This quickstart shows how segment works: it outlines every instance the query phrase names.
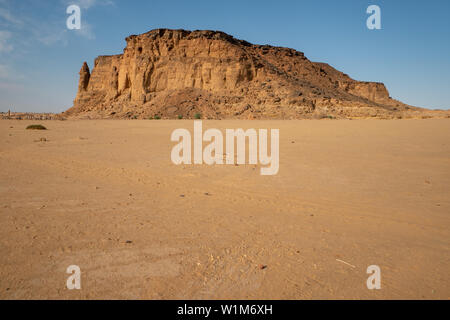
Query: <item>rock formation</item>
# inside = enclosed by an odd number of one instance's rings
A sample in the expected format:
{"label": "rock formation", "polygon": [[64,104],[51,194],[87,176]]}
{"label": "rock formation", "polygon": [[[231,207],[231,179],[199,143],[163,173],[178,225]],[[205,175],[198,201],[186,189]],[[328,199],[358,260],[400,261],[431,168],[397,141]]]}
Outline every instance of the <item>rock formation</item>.
{"label": "rock formation", "polygon": [[422,112],[420,108],[411,107],[391,98],[383,83],[357,81],[324,63],[310,62],[303,53],[292,49],[265,45],[254,45],[218,31],[194,31],[157,29],[141,35],[133,35],[126,38],[127,45],[123,54],[96,57],[91,74],[87,62],[81,67],[78,91],[72,108],[65,112],[64,116],[82,118],[149,118],[157,116],[163,118],[193,118],[198,113],[205,119],[291,119],[333,117],[337,118],[360,117],[376,117],[380,118],[407,117]]}

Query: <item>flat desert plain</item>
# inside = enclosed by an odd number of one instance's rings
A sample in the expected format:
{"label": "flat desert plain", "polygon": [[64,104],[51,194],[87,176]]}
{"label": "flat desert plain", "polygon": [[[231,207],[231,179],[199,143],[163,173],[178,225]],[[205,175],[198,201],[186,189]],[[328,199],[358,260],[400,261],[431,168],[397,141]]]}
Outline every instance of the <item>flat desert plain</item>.
{"label": "flat desert plain", "polygon": [[[48,131],[31,131],[24,128],[37,122],[0,120],[0,298],[9,299],[284,299],[450,299],[450,119],[430,120],[214,121],[203,121],[203,128],[263,128],[280,130],[280,170],[276,176],[261,176],[258,165],[173,165],[169,154],[176,143],[169,141],[172,130],[179,128],[193,129],[193,121],[133,120],[41,121]],[[67,267],[76,264],[81,268],[81,290],[66,289]],[[367,267],[378,265],[381,271],[381,290],[367,289]]]}

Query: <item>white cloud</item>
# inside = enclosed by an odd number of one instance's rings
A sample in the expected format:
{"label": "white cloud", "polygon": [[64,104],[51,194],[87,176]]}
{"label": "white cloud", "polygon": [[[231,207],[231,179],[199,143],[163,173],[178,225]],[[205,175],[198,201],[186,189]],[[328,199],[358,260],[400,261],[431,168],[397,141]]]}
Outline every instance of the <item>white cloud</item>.
{"label": "white cloud", "polygon": [[79,0],[78,3],[80,7],[80,8],[85,9],[89,9],[91,7],[95,6],[98,1],[94,0]]}
{"label": "white cloud", "polygon": [[[15,91],[23,90],[25,85],[16,83],[12,83],[9,81],[0,81],[0,89],[7,90],[8,92]],[[1,80],[1,77],[0,79]]]}
{"label": "white cloud", "polygon": [[6,65],[0,65],[0,79],[5,78],[7,78],[8,74],[7,67]]}
{"label": "white cloud", "polygon": [[67,45],[68,41],[66,35],[67,37],[67,30],[65,29],[61,29],[56,31],[48,32],[44,30],[40,29],[42,30],[34,30],[33,32],[37,40],[42,43],[49,46],[52,45],[56,43],[62,43],[63,45]]}
{"label": "white cloud", "polygon": [[[60,0],[61,9],[61,14],[44,23],[32,15],[20,15],[19,19],[14,11],[13,2],[6,0],[0,0],[0,27],[7,30],[0,30],[0,54],[10,53],[15,49],[25,48],[31,44],[34,40],[49,46],[57,44],[67,45],[69,41],[69,37],[72,33],[78,36],[91,40],[95,39],[94,27],[82,13],[92,8],[98,6],[113,6],[116,4],[111,0]],[[81,30],[67,30],[65,22],[68,16],[63,8],[73,4],[79,5],[82,11]],[[32,26],[32,28],[25,28],[28,26]],[[14,32],[14,37],[11,36]]]}
{"label": "white cloud", "polygon": [[76,1],[69,0],[65,0],[64,2],[67,6],[73,4],[77,5],[82,9],[88,9],[95,6],[105,6],[114,5],[114,2],[111,0],[74,0]]}
{"label": "white cloud", "polygon": [[[113,6],[116,4],[111,0],[63,0],[63,2],[66,6],[73,5],[73,4],[77,5],[81,8],[82,12],[82,16],[83,18],[83,10],[87,11],[89,9],[96,6]],[[96,37],[92,26],[89,22],[82,18],[81,24],[81,30],[73,30],[76,34],[82,37],[86,38],[93,41]]]}
{"label": "white cloud", "polygon": [[76,33],[90,40],[94,40],[96,38],[91,25],[89,23],[85,22],[84,21],[81,25],[81,29],[79,30],[74,30]]}
{"label": "white cloud", "polygon": [[20,82],[26,78],[21,74],[17,72],[10,65],[6,64],[0,64],[0,80],[6,80],[10,82],[10,83],[15,82]]}
{"label": "white cloud", "polygon": [[[65,22],[68,16],[65,11],[66,0],[60,0],[60,6],[52,12],[49,19],[43,23],[38,17],[31,13],[19,15],[15,10],[18,9],[7,0],[0,0],[0,89],[5,90],[19,86],[28,78],[22,72],[29,73],[14,67],[19,60],[26,57],[38,47],[43,45],[47,46],[60,45],[67,46],[73,37],[81,37],[92,41],[96,38],[93,25],[89,23],[88,19],[82,17],[81,30],[67,30]],[[108,0],[79,0],[78,3],[84,12],[95,6],[106,5],[114,5],[114,3]],[[71,0],[72,4],[77,0]]]}
{"label": "white cloud", "polygon": [[0,64],[0,79],[9,79],[11,77],[12,73],[10,67],[6,65],[2,64]]}
{"label": "white cloud", "polygon": [[20,26],[21,25],[24,23],[19,19],[12,15],[10,11],[4,8],[0,8],[0,18],[7,22],[7,23]]}
{"label": "white cloud", "polygon": [[11,32],[2,30],[0,30],[0,53],[7,53],[12,51],[13,49],[13,45],[8,42],[10,41],[8,41],[11,37]]}

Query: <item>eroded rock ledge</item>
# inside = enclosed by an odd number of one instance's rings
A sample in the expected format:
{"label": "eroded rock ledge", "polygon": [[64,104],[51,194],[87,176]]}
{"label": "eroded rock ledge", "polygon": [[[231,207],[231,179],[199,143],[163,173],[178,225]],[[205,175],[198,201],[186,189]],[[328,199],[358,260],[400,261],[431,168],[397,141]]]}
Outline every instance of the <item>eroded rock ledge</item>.
{"label": "eroded rock ledge", "polygon": [[390,98],[387,90],[382,83],[356,81],[325,63],[310,62],[302,52],[287,48],[251,44],[219,31],[196,31],[158,29],[139,35],[132,35],[126,38],[127,44],[123,54],[97,57],[91,73],[86,62],[81,69],[77,95],[73,107],[63,114],[68,117],[89,118],[146,118],[158,116],[164,118],[191,118],[200,113],[203,118],[218,119],[232,118],[245,119],[291,119],[333,117],[337,118],[360,117],[396,118],[417,116],[423,109],[412,107]]}

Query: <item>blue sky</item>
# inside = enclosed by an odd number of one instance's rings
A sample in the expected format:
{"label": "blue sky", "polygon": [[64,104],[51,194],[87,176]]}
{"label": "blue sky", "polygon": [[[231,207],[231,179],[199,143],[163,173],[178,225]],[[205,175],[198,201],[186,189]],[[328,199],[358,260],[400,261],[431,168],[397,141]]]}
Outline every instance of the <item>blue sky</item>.
{"label": "blue sky", "polygon": [[[0,0],[0,111],[60,112],[72,106],[78,84],[78,73],[83,61],[87,61],[91,68],[96,56],[122,53],[127,35],[143,33],[156,28],[212,29],[226,32],[236,37],[254,43],[290,47],[303,52],[312,61],[326,62],[357,80],[384,82],[393,97],[411,105],[433,108],[450,109],[450,0],[415,1],[397,0],[384,1],[378,0],[333,0],[257,1],[247,0],[207,1],[73,0]],[[66,8],[71,4],[80,5],[82,15],[81,30],[67,30],[66,25]],[[381,30],[369,30],[366,26],[366,9],[371,3],[381,7]]]}

